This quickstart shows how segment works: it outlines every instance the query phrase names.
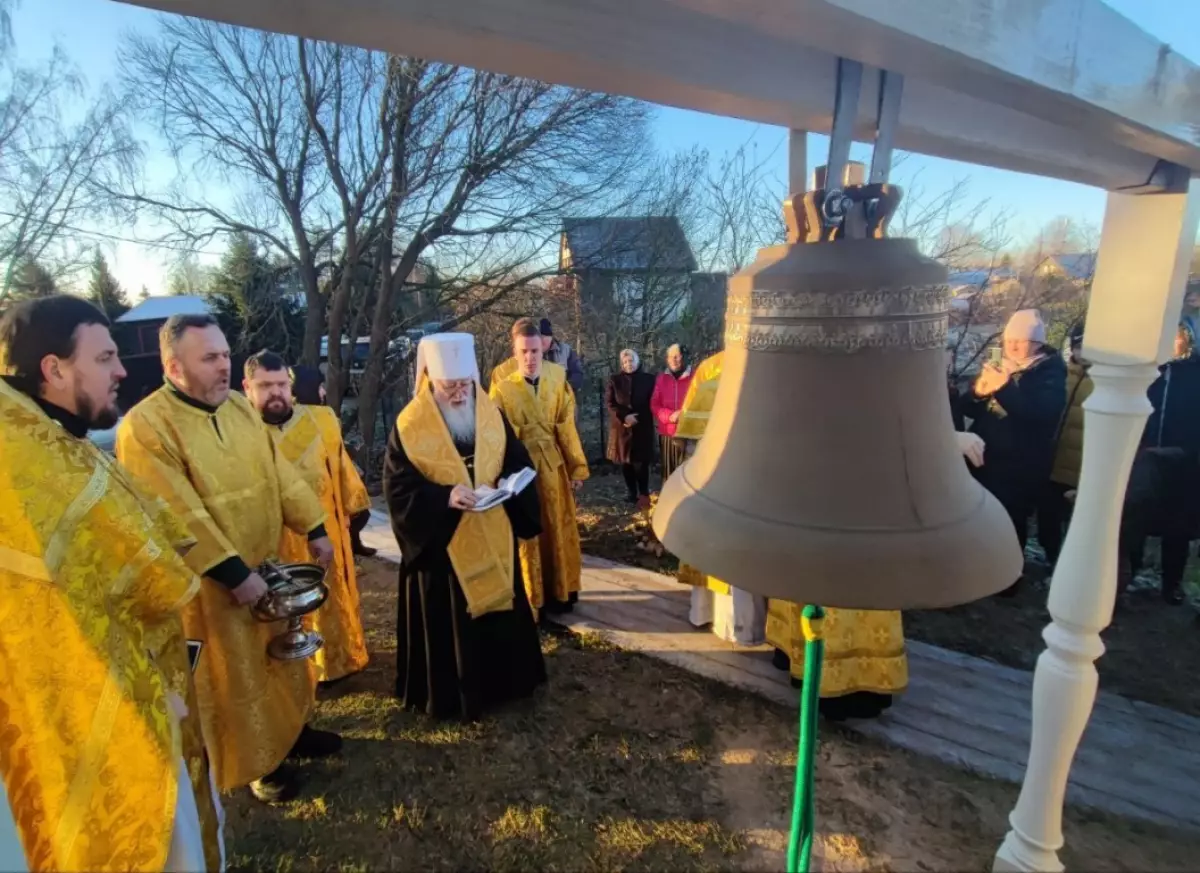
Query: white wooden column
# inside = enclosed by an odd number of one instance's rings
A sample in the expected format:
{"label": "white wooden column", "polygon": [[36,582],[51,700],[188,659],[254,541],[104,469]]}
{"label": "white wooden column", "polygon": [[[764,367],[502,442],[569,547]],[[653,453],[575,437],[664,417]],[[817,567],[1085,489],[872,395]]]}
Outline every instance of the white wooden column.
{"label": "white wooden column", "polygon": [[1093,708],[1099,680],[1094,662],[1105,652],[1099,634],[1111,622],[1116,593],[1119,524],[1130,467],[1151,406],[1145,392],[1157,374],[1157,365],[1170,357],[1197,228],[1200,187],[1189,193],[1129,194],[1111,193],[1108,197],[1098,260],[1085,329],[1083,354],[1090,362],[1094,391],[1084,405],[1085,420],[1082,468],[1071,524],[1051,582],[1048,605],[1052,621],[1043,634],[1047,647],[1037,661],[1033,686],[1031,746],[1023,786],[1010,819],[1011,828],[994,858],[995,871],[1061,871],[1062,813],[1070,767]]}

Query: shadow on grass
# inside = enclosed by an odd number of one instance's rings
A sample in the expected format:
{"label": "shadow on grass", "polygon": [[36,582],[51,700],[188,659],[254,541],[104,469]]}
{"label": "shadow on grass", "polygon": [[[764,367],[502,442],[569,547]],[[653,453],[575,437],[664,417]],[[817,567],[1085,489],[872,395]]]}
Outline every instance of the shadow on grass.
{"label": "shadow on grass", "polygon": [[[304,763],[308,783],[301,801],[269,809],[238,795],[228,802],[234,866],[248,870],[515,869],[618,869],[709,870],[726,867],[741,848],[740,838],[721,823],[724,807],[709,774],[717,726],[706,716],[687,675],[664,674],[658,664],[624,654],[597,640],[557,634],[544,637],[551,683],[531,699],[500,709],[481,723],[438,722],[401,709],[391,695],[392,671],[382,656],[368,670],[323,695],[316,726],[341,732],[347,741],[340,760]],[[623,702],[612,695],[623,684],[636,694]]]}

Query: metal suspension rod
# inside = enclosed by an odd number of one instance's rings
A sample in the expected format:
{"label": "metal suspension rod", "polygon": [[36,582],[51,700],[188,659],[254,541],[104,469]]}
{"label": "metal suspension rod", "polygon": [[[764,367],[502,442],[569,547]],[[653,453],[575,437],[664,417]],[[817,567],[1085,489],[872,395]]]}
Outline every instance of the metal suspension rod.
{"label": "metal suspension rod", "polygon": [[830,137],[829,156],[827,163],[826,186],[831,190],[841,187],[845,168],[848,161],[860,99],[863,73],[863,66],[860,62],[839,58],[837,68],[837,80],[833,118]]}
{"label": "metal suspension rod", "polygon": [[[834,111],[830,137],[829,153],[823,185],[827,193],[821,205],[821,219],[826,228],[841,227],[853,203],[844,193],[846,169],[858,114],[858,106],[861,96],[864,67],[860,62],[838,58]],[[892,162],[895,136],[902,98],[904,80],[902,74],[881,70],[879,76],[872,160],[867,184],[886,185]],[[865,204],[867,216],[874,214],[874,204]]]}
{"label": "metal suspension rod", "polygon": [[887,182],[891,168],[896,128],[898,124],[904,82],[903,75],[885,70],[880,72],[880,80],[876,127],[876,134],[868,182],[872,184],[882,184]]}

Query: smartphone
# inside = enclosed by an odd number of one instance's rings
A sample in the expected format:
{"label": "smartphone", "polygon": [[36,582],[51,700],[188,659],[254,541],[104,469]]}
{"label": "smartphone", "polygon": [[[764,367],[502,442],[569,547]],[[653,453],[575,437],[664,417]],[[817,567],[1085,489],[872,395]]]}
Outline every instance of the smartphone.
{"label": "smartphone", "polygon": [[989,351],[989,362],[994,366],[1000,366],[1002,362],[1003,352],[1002,348],[998,346],[994,346]]}
{"label": "smartphone", "polygon": [[198,640],[186,640],[188,654],[189,666],[192,673],[195,673],[201,650],[203,647],[203,642]]}

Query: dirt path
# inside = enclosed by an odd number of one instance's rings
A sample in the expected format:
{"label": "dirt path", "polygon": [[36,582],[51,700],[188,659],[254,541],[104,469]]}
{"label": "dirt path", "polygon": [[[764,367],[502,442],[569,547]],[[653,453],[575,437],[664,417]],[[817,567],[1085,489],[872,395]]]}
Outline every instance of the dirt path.
{"label": "dirt path", "polygon": [[717,753],[716,786],[727,807],[726,826],[742,834],[747,848],[739,860],[739,869],[746,871],[779,871],[785,868],[789,821],[789,810],[779,808],[772,793],[764,791],[770,767],[764,751],[770,744],[768,734],[761,729],[751,728],[723,737],[724,743]]}

